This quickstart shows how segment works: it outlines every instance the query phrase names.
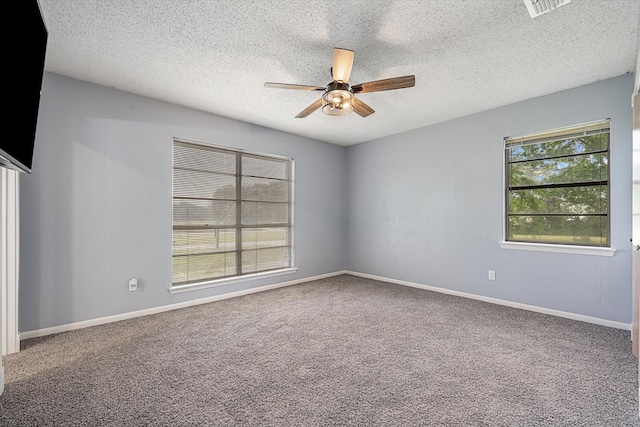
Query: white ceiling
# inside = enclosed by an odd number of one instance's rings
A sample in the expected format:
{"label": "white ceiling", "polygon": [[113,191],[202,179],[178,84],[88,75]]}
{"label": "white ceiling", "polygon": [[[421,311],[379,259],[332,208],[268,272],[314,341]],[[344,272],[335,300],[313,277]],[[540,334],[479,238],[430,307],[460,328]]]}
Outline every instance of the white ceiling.
{"label": "white ceiling", "polygon": [[[355,144],[634,71],[640,22],[640,0],[577,0],[532,20],[522,0],[475,0],[391,1],[289,0],[285,1],[239,0],[39,0],[50,36],[45,70],[89,82],[340,145]],[[332,80],[330,70],[334,46],[356,51],[350,84],[412,74],[416,75],[416,87],[357,95],[377,112],[364,119],[354,113],[341,117],[326,116],[319,109],[304,120],[294,116],[320,97],[319,92],[263,88],[265,81],[324,86]]]}

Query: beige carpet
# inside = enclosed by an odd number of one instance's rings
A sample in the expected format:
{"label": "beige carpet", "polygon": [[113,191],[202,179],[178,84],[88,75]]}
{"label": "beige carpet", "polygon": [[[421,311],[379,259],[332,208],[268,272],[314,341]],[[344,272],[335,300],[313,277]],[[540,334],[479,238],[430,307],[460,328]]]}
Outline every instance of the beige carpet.
{"label": "beige carpet", "polygon": [[638,426],[637,362],[632,354],[629,332],[346,275],[155,315],[25,341],[21,352],[4,358],[7,381],[4,395],[0,399],[0,426],[486,426]]}

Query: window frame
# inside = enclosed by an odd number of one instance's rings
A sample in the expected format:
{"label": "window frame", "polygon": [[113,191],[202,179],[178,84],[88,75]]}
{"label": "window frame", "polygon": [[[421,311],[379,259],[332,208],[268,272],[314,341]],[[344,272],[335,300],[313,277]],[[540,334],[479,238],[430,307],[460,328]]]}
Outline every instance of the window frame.
{"label": "window frame", "polygon": [[[558,252],[593,255],[612,256],[615,250],[611,248],[611,120],[607,118],[601,120],[539,132],[516,136],[504,137],[503,142],[503,159],[504,163],[503,198],[504,207],[503,212],[503,240],[499,245],[505,249],[531,250],[549,252]],[[592,244],[581,242],[574,243],[555,241],[549,239],[531,240],[509,238],[510,214],[509,196],[511,191],[518,188],[510,186],[510,165],[515,162],[510,161],[510,148],[518,146],[530,145],[569,139],[575,137],[600,134],[608,134],[606,149],[585,154],[605,154],[607,162],[606,180],[601,179],[589,185],[602,185],[606,187],[605,191],[607,203],[605,214],[575,216],[597,216],[606,217],[606,243]],[[539,188],[575,188],[586,186],[585,182],[575,181],[569,183],[540,185]],[[574,157],[582,154],[574,152],[563,156],[556,156],[555,158]],[[561,216],[567,214],[557,213],[547,216]],[[530,159],[527,161],[539,161],[547,158]],[[537,187],[529,185],[523,187]]]}
{"label": "window frame", "polygon": [[[276,276],[296,272],[294,250],[294,210],[295,162],[293,158],[256,152],[230,147],[178,138],[173,138],[172,149],[172,253],[171,284],[168,290],[172,293],[178,293],[250,280]],[[176,225],[174,205],[176,199],[185,199],[185,196],[176,196],[175,185],[175,175],[176,167],[175,163],[177,146],[198,147],[202,149],[235,156],[235,168],[233,174],[210,171],[211,174],[232,176],[235,181],[235,198],[231,201],[235,206],[235,220],[234,224],[200,225]],[[236,238],[234,242],[234,249],[222,251],[219,253],[234,253],[236,257],[235,264],[235,274],[219,276],[176,282],[174,274],[175,244],[175,230],[187,231],[192,230],[196,231],[205,229],[223,229],[234,230]],[[244,201],[260,203],[269,202],[260,200],[242,200],[242,184],[243,178],[274,179],[278,178],[261,177],[243,173],[242,164],[245,158],[255,158],[259,160],[272,160],[286,164],[286,178],[280,180],[287,183],[287,201],[277,203],[286,203],[288,211],[288,221],[283,223],[261,223],[251,224],[243,223],[241,209]],[[243,266],[242,262],[243,250],[242,237],[243,231],[261,228],[281,228],[287,231],[286,245],[276,247],[288,249],[288,266],[267,269],[243,273]],[[251,250],[258,251],[265,248],[257,247]],[[286,255],[283,260],[287,259]]]}

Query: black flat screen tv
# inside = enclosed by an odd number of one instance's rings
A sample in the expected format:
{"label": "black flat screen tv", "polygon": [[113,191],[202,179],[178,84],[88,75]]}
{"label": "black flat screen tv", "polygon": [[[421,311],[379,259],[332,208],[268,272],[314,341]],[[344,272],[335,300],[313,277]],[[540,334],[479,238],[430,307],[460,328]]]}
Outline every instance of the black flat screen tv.
{"label": "black flat screen tv", "polygon": [[9,116],[13,118],[8,125],[12,130],[0,139],[0,166],[16,170],[22,172],[31,173],[34,154],[36,130],[45,62],[48,33],[43,17],[38,0],[21,0],[13,3],[12,8],[18,9],[11,19],[14,23],[13,28],[18,28],[19,32],[15,34],[16,41],[9,43],[9,64],[16,67],[15,81],[9,84],[13,86],[9,93],[15,94],[14,101],[10,107],[11,112]]}

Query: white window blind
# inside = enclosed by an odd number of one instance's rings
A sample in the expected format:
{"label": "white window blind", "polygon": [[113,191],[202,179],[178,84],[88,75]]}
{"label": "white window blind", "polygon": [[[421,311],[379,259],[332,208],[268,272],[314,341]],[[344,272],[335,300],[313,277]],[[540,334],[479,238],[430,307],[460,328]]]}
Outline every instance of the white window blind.
{"label": "white window blind", "polygon": [[174,143],[173,164],[173,286],[178,286],[292,267],[292,193],[293,189],[292,168],[292,159],[253,153],[175,139]]}

